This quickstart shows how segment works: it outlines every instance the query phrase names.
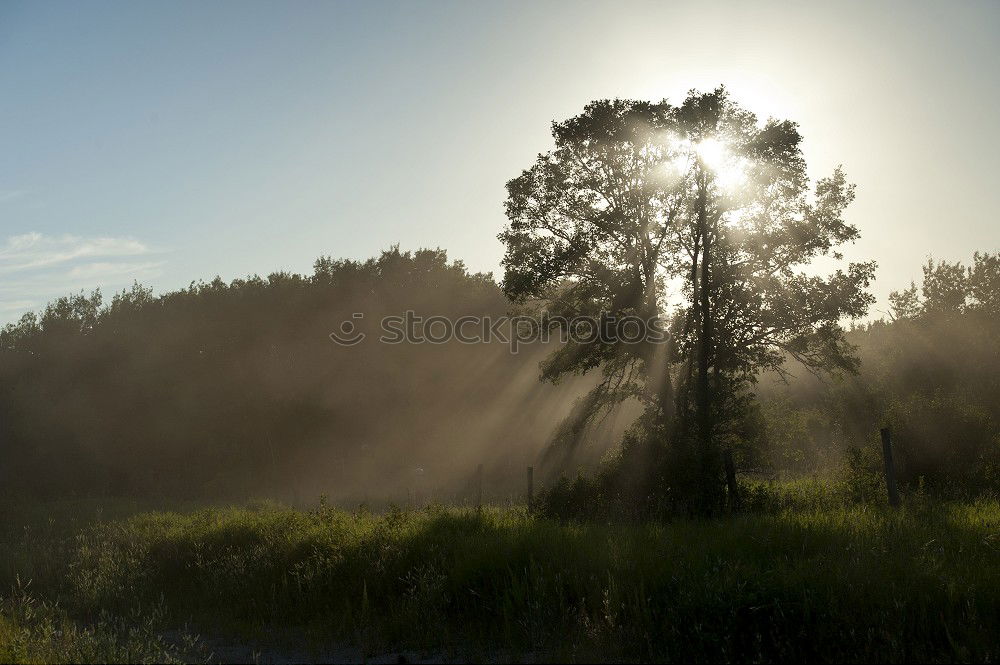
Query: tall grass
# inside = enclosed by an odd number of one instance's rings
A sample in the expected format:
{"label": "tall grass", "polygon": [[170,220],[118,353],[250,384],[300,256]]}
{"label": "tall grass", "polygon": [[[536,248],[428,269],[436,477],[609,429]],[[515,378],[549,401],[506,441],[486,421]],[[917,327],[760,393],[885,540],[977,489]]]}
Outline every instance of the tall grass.
{"label": "tall grass", "polygon": [[986,502],[971,504],[915,504],[900,512],[866,506],[790,510],[709,521],[679,521],[665,525],[564,524],[533,518],[516,509],[392,511],[382,516],[323,508],[306,513],[274,507],[146,514],[93,526],[76,539],[66,584],[77,610],[101,608],[123,616],[161,603],[174,621],[192,621],[211,630],[243,633],[296,625],[317,640],[356,644],[371,652],[397,646],[422,649],[541,654],[556,660],[881,660],[997,660],[1000,639],[994,630],[1000,619],[1000,504]]}
{"label": "tall grass", "polygon": [[77,553],[79,533],[96,523],[123,518],[138,511],[141,506],[128,500],[99,501],[94,498],[40,503],[0,502],[0,662],[23,663],[163,663],[205,661],[210,655],[194,635],[185,630],[172,630],[168,641],[161,632],[168,623],[162,605],[144,607],[125,615],[117,615],[95,606],[84,607],[72,597],[68,570]]}
{"label": "tall grass", "polygon": [[178,634],[176,639],[168,641],[157,630],[162,620],[158,612],[128,617],[117,617],[102,612],[96,620],[85,624],[73,620],[57,605],[38,601],[23,588],[15,588],[9,597],[0,602],[0,662],[9,663],[180,663],[206,659],[208,654],[196,637],[188,633]]}

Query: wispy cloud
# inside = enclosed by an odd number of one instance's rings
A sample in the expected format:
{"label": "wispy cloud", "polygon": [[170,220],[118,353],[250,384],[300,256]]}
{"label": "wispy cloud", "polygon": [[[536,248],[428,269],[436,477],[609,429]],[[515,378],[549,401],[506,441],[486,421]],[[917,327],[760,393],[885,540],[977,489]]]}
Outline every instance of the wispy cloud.
{"label": "wispy cloud", "polygon": [[114,257],[130,257],[150,253],[149,247],[135,239],[106,237],[89,239],[70,235],[54,237],[36,233],[29,233],[9,237],[4,246],[0,248],[0,273],[10,273],[55,266],[81,259],[90,259]]}
{"label": "wispy cloud", "polygon": [[110,278],[126,277],[130,279],[138,279],[159,274],[159,269],[166,263],[162,261],[154,262],[128,263],[99,262],[89,263],[73,267],[68,273],[69,278],[84,280],[102,280]]}
{"label": "wispy cloud", "polygon": [[150,279],[160,274],[164,262],[155,260],[155,252],[146,244],[133,238],[117,237],[83,237],[72,235],[51,236],[39,233],[28,233],[9,237],[0,244],[0,275],[4,276],[0,290],[0,323],[30,309],[37,309],[53,298],[73,292],[100,287],[111,289],[126,285],[134,279]]}
{"label": "wispy cloud", "polygon": [[13,313],[20,313],[31,309],[35,302],[28,300],[20,300],[18,301],[0,301],[0,314]]}
{"label": "wispy cloud", "polygon": [[0,204],[18,199],[24,196],[26,192],[22,190],[0,189]]}

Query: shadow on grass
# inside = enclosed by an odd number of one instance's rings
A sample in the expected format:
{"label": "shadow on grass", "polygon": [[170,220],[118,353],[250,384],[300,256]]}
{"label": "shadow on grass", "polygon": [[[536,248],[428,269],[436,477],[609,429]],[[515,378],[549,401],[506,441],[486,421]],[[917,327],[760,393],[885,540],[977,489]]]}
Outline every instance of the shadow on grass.
{"label": "shadow on grass", "polygon": [[124,613],[162,601],[173,619],[240,634],[260,634],[277,626],[300,629],[317,641],[351,643],[371,651],[393,647],[504,650],[511,653],[544,652],[557,659],[776,660],[942,660],[989,659],[997,653],[996,623],[1000,597],[1000,568],[991,538],[1000,530],[1000,508],[991,504],[965,508],[944,506],[893,513],[864,507],[659,525],[564,525],[533,519],[516,510],[391,512],[381,516],[324,510],[307,513],[275,508],[210,510],[189,514],[151,514],[94,527],[79,538],[70,571],[72,598],[80,612],[108,607]]}

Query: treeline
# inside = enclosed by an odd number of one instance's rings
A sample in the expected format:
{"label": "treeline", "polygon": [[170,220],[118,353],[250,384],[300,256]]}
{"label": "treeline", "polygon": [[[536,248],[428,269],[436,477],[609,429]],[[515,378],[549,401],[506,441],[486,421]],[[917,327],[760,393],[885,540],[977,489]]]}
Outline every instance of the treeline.
{"label": "treeline", "polygon": [[866,471],[873,477],[881,464],[878,428],[888,425],[892,430],[901,481],[908,487],[965,494],[1000,490],[1000,253],[976,253],[971,264],[927,261],[921,283],[890,295],[890,310],[882,319],[850,330],[847,340],[856,346],[861,365],[858,375],[821,381],[800,370],[787,386],[777,381],[762,381],[759,392],[763,402],[759,418],[763,460],[779,469],[799,474],[835,468],[845,460],[856,475]]}
{"label": "treeline", "polygon": [[[407,253],[394,249],[365,262],[319,258],[311,275],[280,273],[225,282],[219,278],[158,296],[139,284],[105,301],[99,292],[64,297],[0,330],[0,485],[3,493],[46,497],[93,493],[235,500],[249,496],[313,499],[321,493],[349,501],[469,498],[478,464],[485,465],[489,493],[515,495],[523,490],[524,465],[544,462],[542,453],[591,384],[574,378],[557,386],[537,380],[546,349],[534,345],[513,356],[505,344],[379,344],[379,319],[410,310],[424,315],[501,317],[511,306],[490,275],[472,273],[438,249]],[[885,318],[848,331],[861,363],[858,375],[822,379],[793,366],[788,383],[764,375],[730,435],[742,473],[796,475],[841,471],[845,465],[878,492],[879,426],[892,427],[903,486],[969,494],[1000,488],[1000,254],[976,254],[971,264],[928,262],[920,285],[892,294]],[[559,467],[572,475],[581,463],[592,462],[617,441],[621,430],[614,420],[588,433],[591,446]],[[369,336],[356,346],[339,346],[329,338],[347,320]]]}
{"label": "treeline", "polygon": [[[443,250],[400,251],[396,248],[365,262],[319,258],[311,275],[280,273],[225,282],[218,278],[158,296],[138,284],[105,302],[99,292],[64,297],[0,330],[0,485],[4,493],[37,495],[111,494],[225,498],[264,496],[316,498],[320,493],[357,501],[431,497],[431,492],[464,492],[478,464],[486,464],[496,492],[506,472],[512,478],[510,491],[521,490],[524,465],[531,462],[581,389],[572,382],[558,387],[537,382],[538,348],[512,356],[503,344],[382,344],[377,341],[380,317],[413,311],[427,316],[504,315],[509,305],[490,275],[469,273],[460,261],[449,262]],[[348,321],[370,336],[355,347],[338,345],[328,337]]]}

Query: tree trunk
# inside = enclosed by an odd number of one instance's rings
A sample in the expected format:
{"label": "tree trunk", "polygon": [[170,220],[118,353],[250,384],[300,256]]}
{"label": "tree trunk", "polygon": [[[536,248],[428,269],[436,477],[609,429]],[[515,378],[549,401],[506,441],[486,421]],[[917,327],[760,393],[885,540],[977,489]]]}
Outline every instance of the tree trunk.
{"label": "tree trunk", "polygon": [[696,395],[699,477],[704,510],[711,510],[716,502],[717,487],[716,458],[714,448],[713,431],[712,397],[709,377],[714,343],[713,313],[711,309],[711,283],[712,238],[708,223],[706,177],[702,172],[698,202],[698,226],[702,247],[699,304],[701,329],[698,350],[698,370]]}

